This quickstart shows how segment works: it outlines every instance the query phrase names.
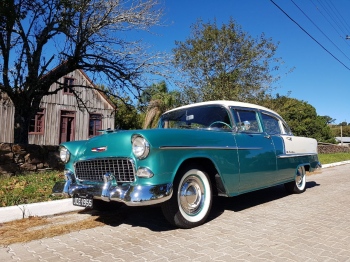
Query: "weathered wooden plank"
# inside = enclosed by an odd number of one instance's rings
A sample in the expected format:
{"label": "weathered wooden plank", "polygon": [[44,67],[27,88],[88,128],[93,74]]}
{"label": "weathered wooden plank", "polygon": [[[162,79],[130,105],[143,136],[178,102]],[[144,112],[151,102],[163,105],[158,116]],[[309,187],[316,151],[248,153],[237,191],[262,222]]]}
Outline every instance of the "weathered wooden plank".
{"label": "weathered wooden plank", "polygon": [[[40,107],[45,108],[44,121],[44,134],[30,134],[28,138],[30,144],[49,145],[58,145],[60,137],[60,128],[62,111],[70,111],[75,112],[75,127],[74,140],[88,139],[90,113],[98,114],[102,114],[102,129],[114,128],[114,108],[105,98],[102,94],[95,90],[86,88],[76,87],[75,90],[79,92],[88,109],[88,112],[86,109],[80,110],[78,103],[74,95],[66,94],[61,89],[57,94],[43,97]],[[0,126],[0,142],[4,142],[13,143],[14,111],[13,105],[6,107],[1,106],[2,104],[0,99],[0,117],[1,121]],[[75,85],[91,85],[91,82],[82,71],[76,70],[67,76],[75,79]],[[59,84],[54,83],[50,89],[53,90],[57,88]],[[58,80],[60,83],[64,83],[64,77]]]}

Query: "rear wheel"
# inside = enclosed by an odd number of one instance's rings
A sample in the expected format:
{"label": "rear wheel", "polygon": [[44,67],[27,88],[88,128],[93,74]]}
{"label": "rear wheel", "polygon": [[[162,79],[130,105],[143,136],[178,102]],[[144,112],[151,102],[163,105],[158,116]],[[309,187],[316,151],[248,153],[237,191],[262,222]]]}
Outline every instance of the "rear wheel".
{"label": "rear wheel", "polygon": [[304,166],[299,166],[297,169],[295,177],[295,180],[291,182],[285,184],[285,187],[288,193],[292,193],[297,194],[302,193],[305,191],[306,187],[306,174]]}
{"label": "rear wheel", "polygon": [[194,166],[185,169],[176,176],[174,183],[174,189],[173,194],[170,200],[162,204],[162,212],[169,222],[181,228],[192,228],[200,225],[204,223],[209,215],[212,203],[212,192],[210,180],[208,176],[200,167]]}

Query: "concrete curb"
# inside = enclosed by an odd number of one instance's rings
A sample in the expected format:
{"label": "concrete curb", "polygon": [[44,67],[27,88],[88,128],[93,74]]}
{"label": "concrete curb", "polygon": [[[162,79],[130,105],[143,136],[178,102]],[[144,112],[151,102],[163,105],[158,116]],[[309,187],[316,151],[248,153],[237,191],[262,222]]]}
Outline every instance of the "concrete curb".
{"label": "concrete curb", "polygon": [[59,200],[44,202],[20,205],[16,206],[2,207],[0,209],[0,223],[1,223],[27,218],[31,216],[41,216],[39,217],[53,215],[74,211],[83,210],[85,208],[81,207],[73,206],[72,199],[62,199],[64,200]]}
{"label": "concrete curb", "polygon": [[348,164],[350,164],[350,160],[346,161],[339,162],[328,164],[322,165],[322,168],[326,168],[338,166]]}
{"label": "concrete curb", "polygon": [[[73,206],[71,197],[68,199],[58,200],[38,203],[19,205],[18,206],[2,207],[0,209],[0,223],[1,223],[27,218],[31,216],[47,216],[60,214],[75,211],[83,210],[85,208],[81,207]],[[325,168],[333,167],[341,165],[350,164],[350,161],[344,161],[328,164],[322,165],[323,170]]]}

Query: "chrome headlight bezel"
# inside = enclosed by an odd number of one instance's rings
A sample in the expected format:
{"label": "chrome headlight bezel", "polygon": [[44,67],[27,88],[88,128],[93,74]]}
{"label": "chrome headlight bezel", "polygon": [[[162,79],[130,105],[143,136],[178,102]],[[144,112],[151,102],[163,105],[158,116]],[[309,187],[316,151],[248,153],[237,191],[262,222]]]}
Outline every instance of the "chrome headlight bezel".
{"label": "chrome headlight bezel", "polygon": [[132,151],[135,157],[139,159],[144,159],[149,155],[150,149],[149,143],[143,136],[139,135],[134,135],[132,138],[131,142],[132,144]]}
{"label": "chrome headlight bezel", "polygon": [[59,149],[60,154],[60,158],[63,163],[68,163],[70,159],[70,155],[71,155],[69,151],[66,147],[62,146],[60,146]]}

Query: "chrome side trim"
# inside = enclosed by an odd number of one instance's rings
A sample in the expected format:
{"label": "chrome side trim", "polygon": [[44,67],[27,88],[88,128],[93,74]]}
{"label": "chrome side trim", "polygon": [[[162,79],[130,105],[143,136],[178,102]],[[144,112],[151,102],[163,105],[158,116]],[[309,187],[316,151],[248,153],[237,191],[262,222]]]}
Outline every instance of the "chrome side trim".
{"label": "chrome side trim", "polygon": [[224,147],[206,146],[160,146],[159,149],[166,150],[188,150],[194,150],[192,149],[199,150],[260,150],[263,148],[259,147],[234,147],[228,146]]}
{"label": "chrome side trim", "polygon": [[277,156],[277,158],[290,158],[295,157],[310,156],[314,156],[318,154],[312,153],[302,153],[300,154],[282,154]]}

